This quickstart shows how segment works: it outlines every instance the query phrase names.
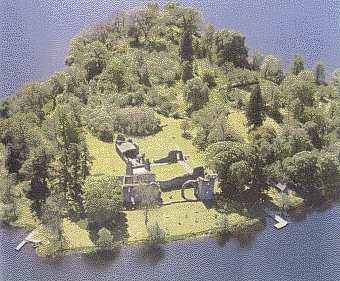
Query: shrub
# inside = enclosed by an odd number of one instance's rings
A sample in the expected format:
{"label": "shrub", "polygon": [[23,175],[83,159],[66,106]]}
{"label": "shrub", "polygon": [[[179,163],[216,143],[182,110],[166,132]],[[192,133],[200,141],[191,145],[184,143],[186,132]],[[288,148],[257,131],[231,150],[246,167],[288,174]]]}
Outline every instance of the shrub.
{"label": "shrub", "polygon": [[98,231],[98,238],[96,242],[96,245],[101,248],[103,249],[107,249],[112,248],[113,244],[113,237],[110,231],[104,227]]}
{"label": "shrub", "polygon": [[163,242],[164,242],[165,237],[165,233],[163,229],[162,230],[158,223],[153,223],[155,224],[148,225],[147,230],[148,234],[148,238],[149,242],[152,246],[155,246]]}

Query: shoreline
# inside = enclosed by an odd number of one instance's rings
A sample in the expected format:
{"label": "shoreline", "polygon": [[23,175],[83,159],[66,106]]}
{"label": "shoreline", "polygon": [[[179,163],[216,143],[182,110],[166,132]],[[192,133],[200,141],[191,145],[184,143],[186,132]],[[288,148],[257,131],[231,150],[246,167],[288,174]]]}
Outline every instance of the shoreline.
{"label": "shoreline", "polygon": [[[159,245],[163,245],[169,243],[179,241],[183,241],[198,240],[206,238],[213,238],[217,239],[225,235],[232,237],[238,237],[244,235],[248,235],[255,234],[263,230],[267,226],[262,222],[263,221],[259,219],[251,224],[245,224],[232,231],[226,232],[221,232],[219,227],[213,228],[207,231],[203,231],[195,233],[191,233],[180,235],[174,235],[165,237],[163,242],[159,243]],[[118,249],[132,247],[144,246],[148,246],[148,239],[143,239],[139,240],[134,240],[130,241],[124,240],[116,242],[112,248],[102,249],[96,246],[74,248],[70,249],[57,250],[54,254],[50,255],[45,254],[39,251],[39,245],[35,248],[29,245],[37,256],[44,258],[55,258],[59,256],[64,256],[80,254],[100,253],[102,251],[114,251]],[[26,226],[15,223],[3,223],[8,227],[26,232],[33,231],[32,226]]]}

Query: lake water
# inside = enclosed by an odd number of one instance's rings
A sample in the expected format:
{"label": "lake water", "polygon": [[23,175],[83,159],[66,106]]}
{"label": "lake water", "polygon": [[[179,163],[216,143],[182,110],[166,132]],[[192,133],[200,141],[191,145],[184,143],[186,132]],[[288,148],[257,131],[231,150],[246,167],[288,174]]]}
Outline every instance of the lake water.
{"label": "lake water", "polygon": [[[0,96],[13,94],[18,87],[25,81],[46,79],[51,73],[62,68],[69,41],[83,28],[108,19],[115,12],[142,5],[149,1],[137,0],[79,0],[75,1],[61,0],[42,0],[38,1],[28,0],[0,0]],[[329,72],[340,66],[340,0],[275,0],[241,0],[208,0],[204,1],[192,0],[180,0],[175,2],[191,5],[201,10],[205,19],[219,27],[225,26],[243,32],[246,36],[247,45],[266,54],[275,54],[281,58],[286,66],[296,53],[304,55],[309,65],[313,65],[317,59],[321,59],[327,66]],[[163,0],[157,2],[163,4],[167,2]]]}
{"label": "lake water", "polygon": [[[315,280],[340,281],[340,204],[335,207],[312,213],[282,230],[278,231],[272,227],[273,222],[269,221],[267,227],[252,240],[245,239],[240,242],[235,239],[223,242],[212,239],[173,242],[165,245],[160,252],[148,253],[140,247],[125,248],[113,256],[100,258],[89,255],[74,255],[52,260],[37,257],[28,246],[18,254],[14,249],[24,236],[24,232],[0,227],[1,254],[0,269],[0,280],[12,281],[23,280],[75,280],[204,280],[257,281],[270,280],[311,281]],[[145,1],[86,0],[66,1],[0,0],[0,96],[13,94],[24,81],[45,79],[53,72],[62,68],[69,40],[83,28],[104,20],[117,11],[143,4]],[[179,2],[189,4],[201,10],[206,19],[220,27],[225,26],[241,31],[247,36],[247,45],[254,49],[281,57],[286,67],[295,53],[304,55],[310,66],[319,58],[327,65],[329,72],[340,66],[340,2],[327,0],[321,1],[308,0],[294,1],[266,1],[260,0],[202,1],[192,0]]]}
{"label": "lake water", "polygon": [[167,280],[182,280],[205,281],[209,280],[244,281],[340,281],[340,204],[333,207],[314,212],[290,224],[282,230],[276,230],[273,226],[273,221],[269,220],[267,227],[254,238],[238,240],[232,238],[227,241],[221,241],[211,238],[188,241],[182,241],[172,242],[163,246],[161,250],[154,253],[146,252],[142,247],[135,247],[123,248],[112,256],[99,258],[92,255],[73,255],[51,260],[37,257],[28,245],[19,253],[15,251],[15,247],[25,236],[23,232],[3,227],[0,231],[2,257],[0,265],[2,270],[2,281],[37,280],[61,281],[68,280],[78,281],[125,280],[148,280],[152,281]]}

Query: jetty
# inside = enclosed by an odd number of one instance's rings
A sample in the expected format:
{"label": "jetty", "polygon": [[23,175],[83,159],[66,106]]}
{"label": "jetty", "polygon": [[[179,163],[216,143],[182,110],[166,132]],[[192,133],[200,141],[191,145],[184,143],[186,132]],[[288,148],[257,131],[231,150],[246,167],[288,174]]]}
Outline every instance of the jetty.
{"label": "jetty", "polygon": [[32,243],[34,247],[35,246],[36,246],[42,242],[39,240],[33,239],[34,231],[33,231],[27,235],[24,239],[16,248],[17,251],[19,251],[28,243]]}
{"label": "jetty", "polygon": [[278,215],[276,215],[275,214],[274,219],[277,223],[274,225],[277,229],[281,229],[285,227],[286,225],[287,227],[288,222]]}
{"label": "jetty", "polygon": [[267,216],[271,218],[275,221],[276,221],[276,224],[274,224],[274,227],[278,229],[281,229],[288,225],[288,221],[287,221],[280,216],[276,214],[268,208],[264,208],[264,212]]}

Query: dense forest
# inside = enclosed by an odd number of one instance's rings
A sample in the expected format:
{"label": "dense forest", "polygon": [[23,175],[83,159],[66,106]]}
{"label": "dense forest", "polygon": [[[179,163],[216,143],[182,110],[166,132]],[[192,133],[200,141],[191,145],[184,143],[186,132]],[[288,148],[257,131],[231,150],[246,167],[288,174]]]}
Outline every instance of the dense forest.
{"label": "dense forest", "polygon": [[[269,181],[282,182],[291,186],[303,197],[313,196],[321,199],[326,193],[335,191],[339,180],[340,140],[340,70],[334,72],[327,80],[325,66],[317,61],[313,69],[306,69],[303,56],[295,55],[287,72],[283,67],[279,58],[250,51],[245,43],[245,36],[238,32],[225,29],[218,30],[213,25],[204,23],[199,12],[194,9],[170,3],[163,8],[153,4],[143,8],[117,14],[109,21],[84,31],[71,41],[64,69],[52,75],[45,81],[33,81],[22,86],[15,95],[0,101],[0,132],[2,156],[0,186],[1,220],[14,223],[18,218],[18,209],[23,199],[27,199],[34,217],[47,226],[61,242],[63,218],[68,217],[73,220],[88,219],[89,226],[99,230],[97,245],[109,248],[114,238],[109,230],[119,224],[122,202],[119,182],[115,177],[91,175],[91,159],[85,136],[88,132],[105,142],[113,142],[118,134],[130,137],[152,136],[162,130],[161,117],[180,120],[184,138],[189,139],[205,157],[206,168],[218,175],[222,199],[254,204],[266,200],[265,190]],[[246,133],[230,123],[230,115],[246,116]]]}

